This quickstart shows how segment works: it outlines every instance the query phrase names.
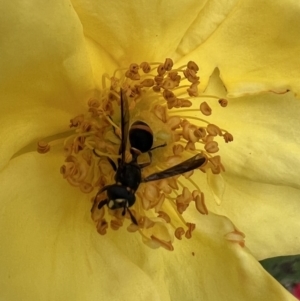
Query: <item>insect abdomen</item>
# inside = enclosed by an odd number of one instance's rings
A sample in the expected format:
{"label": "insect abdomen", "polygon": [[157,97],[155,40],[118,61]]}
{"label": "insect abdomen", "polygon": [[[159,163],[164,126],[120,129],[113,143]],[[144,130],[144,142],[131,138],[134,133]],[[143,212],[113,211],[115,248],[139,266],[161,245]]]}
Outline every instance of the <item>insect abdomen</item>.
{"label": "insect abdomen", "polygon": [[150,127],[145,123],[141,121],[137,121],[132,124],[132,125],[129,131],[129,139],[131,146],[131,147],[135,148],[139,150],[143,153],[149,151],[151,148],[153,144],[153,133]]}

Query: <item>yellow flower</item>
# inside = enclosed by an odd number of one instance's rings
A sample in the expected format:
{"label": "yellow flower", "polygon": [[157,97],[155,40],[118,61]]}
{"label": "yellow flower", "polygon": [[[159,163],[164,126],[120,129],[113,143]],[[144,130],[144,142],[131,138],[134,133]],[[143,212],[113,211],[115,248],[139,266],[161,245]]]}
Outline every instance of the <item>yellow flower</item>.
{"label": "yellow flower", "polygon": [[[298,234],[299,192],[298,158],[299,140],[297,133],[300,105],[291,92],[281,95],[260,92],[273,91],[281,93],[291,89],[296,94],[299,89],[299,5],[297,1],[248,1],[218,1],[174,3],[148,2],[130,4],[123,2],[81,1],[50,3],[15,1],[1,4],[1,63],[1,159],[2,169],[0,175],[1,186],[0,219],[1,238],[0,265],[0,297],[5,300],[220,300],[295,300],[262,269],[256,260],[273,255],[299,253]],[[101,75],[132,62],[159,61],[166,57],[174,57],[178,66],[191,60],[199,62],[202,89],[206,86],[215,67],[219,67],[227,92],[215,72],[205,94],[241,96],[230,100],[226,110],[215,104],[210,104],[214,112],[222,111],[222,117],[212,114],[210,121],[221,123],[236,138],[232,144],[220,147],[222,161],[226,169],[224,176],[226,187],[220,207],[208,194],[205,202],[210,214],[201,216],[196,209],[187,211],[185,216],[196,221],[197,226],[190,240],[176,242],[174,253],[161,249],[153,250],[142,244],[140,237],[125,230],[111,231],[103,237],[98,234],[90,217],[90,197],[67,184],[58,173],[64,159],[61,143],[43,156],[35,151],[36,142],[46,136],[54,139],[64,139],[68,120],[85,111],[87,102],[101,86]],[[239,240],[240,235],[228,218],[246,234],[246,246],[250,251],[233,242],[235,237]],[[205,179],[199,178],[199,186],[208,188]]]}

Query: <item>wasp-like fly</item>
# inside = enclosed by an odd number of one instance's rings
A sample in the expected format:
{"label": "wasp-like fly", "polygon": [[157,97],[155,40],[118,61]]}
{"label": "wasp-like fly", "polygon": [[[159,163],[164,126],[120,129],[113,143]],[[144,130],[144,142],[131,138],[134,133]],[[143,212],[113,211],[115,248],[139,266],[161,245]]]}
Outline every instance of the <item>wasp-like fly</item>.
{"label": "wasp-like fly", "polygon": [[[171,177],[177,175],[196,169],[205,163],[206,158],[200,154],[198,154],[179,164],[160,172],[154,173],[144,178],[143,179],[141,170],[152,163],[152,155],[151,151],[159,147],[165,146],[166,144],[160,145],[152,148],[153,142],[153,133],[150,127],[145,123],[141,121],[135,121],[129,129],[129,123],[130,119],[128,102],[127,97],[125,92],[121,90],[120,95],[121,119],[121,142],[119,150],[119,157],[117,166],[111,158],[107,157],[108,160],[115,172],[115,184],[107,185],[100,189],[95,198],[95,202],[96,202],[98,195],[105,191],[107,192],[107,198],[99,202],[98,209],[100,209],[106,204],[110,210],[123,208],[122,215],[124,216],[127,210],[129,213],[132,222],[137,225],[137,221],[130,210],[129,207],[133,206],[136,200],[135,194],[141,182],[149,182]],[[125,162],[125,154],[128,136],[130,143],[130,151],[132,158],[130,162]],[[148,153],[149,157],[149,162],[138,164],[138,158],[141,153]],[[95,155],[97,155],[96,151],[94,150]]]}

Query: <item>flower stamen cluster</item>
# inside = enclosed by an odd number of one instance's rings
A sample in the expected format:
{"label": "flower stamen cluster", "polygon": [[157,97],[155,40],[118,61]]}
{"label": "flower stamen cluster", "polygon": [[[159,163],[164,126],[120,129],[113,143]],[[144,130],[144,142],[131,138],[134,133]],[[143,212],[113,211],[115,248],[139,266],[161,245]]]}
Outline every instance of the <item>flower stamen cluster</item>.
{"label": "flower stamen cluster", "polygon": [[[132,63],[129,68],[116,70],[113,76],[103,75],[103,87],[99,96],[88,101],[88,111],[77,116],[70,120],[70,128],[74,129],[74,134],[68,137],[64,142],[65,161],[60,171],[63,177],[73,186],[78,187],[84,194],[93,192],[92,203],[92,218],[96,225],[97,231],[102,235],[106,234],[108,229],[117,230],[127,224],[127,231],[140,233],[144,242],[152,248],[163,247],[169,250],[173,250],[174,237],[180,240],[184,237],[190,239],[195,228],[195,223],[185,221],[184,213],[192,203],[200,214],[207,215],[208,211],[205,202],[204,194],[193,179],[194,175],[198,176],[210,169],[215,175],[224,171],[220,156],[215,154],[219,151],[217,138],[222,137],[226,143],[233,140],[232,134],[198,116],[202,113],[205,117],[210,115],[212,111],[206,101],[199,103],[199,99],[203,97],[218,99],[221,106],[226,108],[227,100],[211,95],[203,95],[199,91],[200,78],[198,74],[199,68],[196,63],[191,61],[186,65],[174,69],[172,59],[166,59],[164,63],[150,63],[144,62],[140,64]],[[106,207],[98,208],[98,204],[107,197],[105,192],[97,194],[100,189],[107,185],[115,183],[115,172],[109,160],[114,161],[117,167],[122,132],[120,126],[120,88],[126,93],[129,103],[129,110],[131,123],[137,120],[147,123],[153,132],[154,146],[166,143],[166,146],[153,150],[152,164],[142,169],[143,177],[181,163],[197,153],[206,158],[205,163],[199,168],[183,174],[177,174],[171,177],[152,182],[142,183],[136,192],[136,202],[130,209],[138,224],[129,223],[131,219],[128,210],[123,217],[121,209],[111,210]],[[38,152],[44,153],[49,150],[49,146],[41,142],[38,146]],[[132,158],[128,145],[125,156],[126,162],[130,162]],[[149,160],[146,154],[141,154],[138,159],[142,162]],[[190,111],[198,114],[195,116],[189,115]]]}

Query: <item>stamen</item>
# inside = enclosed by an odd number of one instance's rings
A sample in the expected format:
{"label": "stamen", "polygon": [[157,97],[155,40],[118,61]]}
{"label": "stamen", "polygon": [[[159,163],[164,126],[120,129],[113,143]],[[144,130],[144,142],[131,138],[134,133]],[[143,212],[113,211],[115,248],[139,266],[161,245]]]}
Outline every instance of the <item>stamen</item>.
{"label": "stamen", "polygon": [[182,240],[182,237],[185,233],[184,229],[181,227],[180,227],[176,229],[175,232],[175,237],[180,240]]}
{"label": "stamen", "polygon": [[43,154],[47,153],[50,149],[50,145],[47,142],[41,141],[39,142],[38,143],[37,151],[42,154]]}
{"label": "stamen", "polygon": [[140,66],[142,69],[144,73],[149,73],[151,70],[150,64],[146,62],[144,62],[140,64]]}
{"label": "stamen", "polygon": [[209,141],[209,142],[205,144],[205,150],[209,153],[215,153],[219,151],[218,144],[216,141]]}
{"label": "stamen", "polygon": [[[193,60],[182,66],[174,68],[172,59],[168,58],[163,62],[130,63],[127,68],[118,68],[110,75],[102,74],[102,88],[99,92],[99,96],[88,100],[87,112],[79,114],[69,121],[72,132],[64,141],[63,148],[66,157],[60,171],[69,184],[80,189],[84,193],[93,193],[91,214],[99,234],[105,235],[108,228],[117,230],[127,223],[127,230],[132,233],[140,234],[144,242],[151,247],[162,247],[168,250],[173,250],[172,244],[174,236],[178,239],[191,238],[196,225],[186,221],[182,214],[187,210],[192,210],[189,205],[194,201],[197,212],[204,215],[208,214],[204,194],[193,178],[199,176],[200,172],[207,173],[209,187],[213,186],[213,193],[221,199],[223,188],[221,180],[215,181],[211,179],[225,170],[219,155],[212,155],[219,151],[219,145],[233,141],[233,136],[225,130],[201,117],[200,112],[205,116],[211,115],[212,111],[208,103],[210,99],[217,99],[222,107],[227,107],[227,100],[219,96],[202,94],[199,89],[200,79],[198,66]],[[154,144],[151,148],[151,164],[147,165],[150,154],[144,153],[135,145],[136,153],[128,152],[131,146],[129,137],[122,137],[121,116],[131,116],[127,121],[130,125],[135,121],[145,122],[153,135]],[[123,169],[129,163],[136,164],[136,159],[139,165],[145,163],[141,171],[143,177],[172,168],[160,180],[140,183],[137,189],[130,186],[123,178],[126,173]],[[125,186],[128,192],[135,194],[135,202],[129,206],[116,209],[107,209],[107,204],[113,205],[115,200],[108,199],[108,192],[118,194],[118,189],[109,192],[109,187]],[[193,163],[188,160],[199,153],[206,158],[205,162],[196,169],[186,171],[181,163],[186,161],[186,167]],[[56,141],[39,142],[37,148],[40,153],[46,153]],[[121,112],[120,92],[121,88],[128,101],[128,112]],[[124,154],[118,154],[123,139],[128,139],[127,148]],[[236,232],[226,237],[233,241],[238,236]],[[124,167],[117,166],[125,156]],[[198,105],[202,97],[206,100]],[[188,184],[192,185],[193,190],[188,189]],[[194,113],[196,116],[185,115]],[[155,148],[160,145],[165,147]]]}
{"label": "stamen", "polygon": [[108,228],[108,224],[105,219],[103,219],[99,221],[97,225],[97,230],[100,235],[105,235],[107,231],[105,230]]}
{"label": "stamen", "polygon": [[94,187],[89,183],[84,182],[79,185],[80,189],[83,193],[89,193],[93,191]]}
{"label": "stamen", "polygon": [[171,241],[167,242],[159,239],[153,235],[152,234],[151,239],[154,241],[158,243],[164,248],[170,251],[173,251],[174,249],[173,245],[172,245]]}
{"label": "stamen", "polygon": [[187,223],[188,229],[185,234],[185,237],[189,239],[192,237],[192,233],[196,227],[196,225],[192,223]]}
{"label": "stamen", "polygon": [[188,69],[190,69],[194,71],[195,73],[199,71],[199,67],[198,66],[195,62],[191,61],[189,61],[187,65]]}
{"label": "stamen", "polygon": [[201,194],[197,196],[195,200],[196,208],[201,214],[207,215],[208,213],[208,211],[205,204],[204,199],[204,195],[201,191]]}
{"label": "stamen", "polygon": [[219,103],[222,107],[226,107],[228,105],[228,101],[225,99],[219,99]]}
{"label": "stamen", "polygon": [[158,211],[159,215],[157,216],[162,218],[168,223],[172,222],[171,221],[171,220],[168,214],[162,211]]}
{"label": "stamen", "polygon": [[226,143],[231,142],[233,141],[233,137],[230,133],[226,132],[223,136],[224,139]]}
{"label": "stamen", "polygon": [[220,128],[213,124],[209,124],[206,129],[207,129],[207,132],[211,135],[213,136],[222,135],[222,133],[220,129]]}
{"label": "stamen", "polygon": [[123,226],[123,221],[119,219],[113,219],[112,221],[111,219],[110,225],[113,230],[117,230],[121,227]]}
{"label": "stamen", "polygon": [[[196,117],[192,116],[184,116],[184,118],[196,120],[204,123],[209,124],[209,122],[201,118]],[[182,112],[185,112],[189,110],[187,110],[182,110]],[[199,113],[199,110],[195,110],[198,111]],[[176,113],[178,113],[177,111]]]}
{"label": "stamen", "polygon": [[236,227],[233,231],[228,233],[224,236],[226,240],[227,240],[234,243],[238,243],[241,247],[244,247],[245,245],[245,234],[237,229]]}
{"label": "stamen", "polygon": [[169,58],[168,57],[165,61],[164,65],[164,69],[168,71],[172,70],[173,65],[173,61]]}
{"label": "stamen", "polygon": [[203,115],[207,116],[211,115],[212,111],[208,104],[206,102],[202,102],[200,105],[200,111],[201,111]]}

